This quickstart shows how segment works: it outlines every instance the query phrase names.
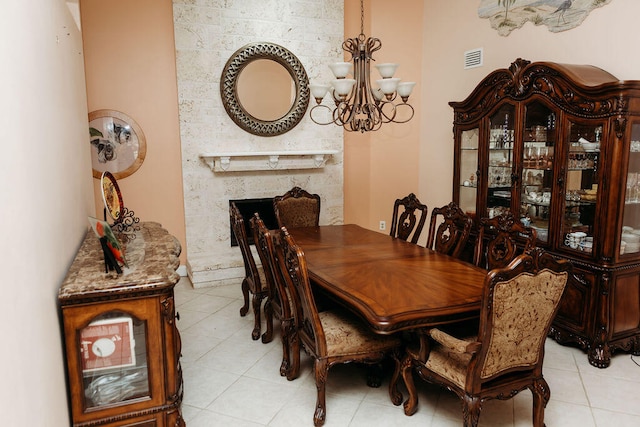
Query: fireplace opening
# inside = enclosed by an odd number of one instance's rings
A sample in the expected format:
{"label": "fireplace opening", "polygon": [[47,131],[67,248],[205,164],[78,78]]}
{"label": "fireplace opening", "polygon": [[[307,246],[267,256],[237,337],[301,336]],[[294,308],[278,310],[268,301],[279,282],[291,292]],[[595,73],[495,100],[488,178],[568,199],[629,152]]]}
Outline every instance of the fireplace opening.
{"label": "fireplace opening", "polygon": [[[231,203],[235,203],[239,210],[243,218],[246,232],[249,244],[254,244],[253,235],[251,228],[250,220],[257,211],[268,229],[277,229],[278,226],[273,208],[273,198],[258,198],[256,199],[247,199],[229,200],[229,207]],[[230,236],[231,246],[239,246],[233,230],[233,228],[230,224]]]}

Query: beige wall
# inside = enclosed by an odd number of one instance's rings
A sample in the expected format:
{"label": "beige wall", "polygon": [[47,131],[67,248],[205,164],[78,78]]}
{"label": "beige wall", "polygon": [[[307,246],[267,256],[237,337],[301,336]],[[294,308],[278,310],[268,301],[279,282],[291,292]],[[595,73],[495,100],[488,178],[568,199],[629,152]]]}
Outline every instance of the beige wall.
{"label": "beige wall", "polygon": [[[419,180],[420,131],[422,112],[420,94],[422,89],[421,74],[422,61],[419,54],[422,50],[421,30],[425,0],[405,0],[399,8],[398,3],[381,0],[366,0],[365,5],[365,36],[381,38],[382,48],[374,54],[375,63],[396,62],[400,64],[395,76],[405,81],[418,81],[409,102],[417,110],[414,119],[404,124],[385,124],[379,131],[365,134],[357,133],[345,133],[345,223],[356,223],[377,231],[380,219],[386,221],[389,230],[394,201],[413,192],[421,199]],[[345,37],[356,37],[360,32],[360,2],[345,1]],[[372,80],[380,78],[376,69],[372,66]]]}
{"label": "beige wall", "polygon": [[48,1],[2,3],[3,23],[0,27],[0,44],[2,95],[0,99],[0,124],[3,131],[0,161],[0,225],[2,244],[0,260],[2,299],[0,329],[3,345],[0,351],[3,385],[0,389],[2,408],[2,426],[44,426],[61,427],[69,425],[64,358],[57,302],[58,289],[88,227],[87,216],[93,212],[90,156],[86,148],[87,118],[81,34],[66,4],[77,10],[77,2]]}
{"label": "beige wall", "polygon": [[[155,221],[160,223],[182,243],[181,265],[186,263],[185,231],[178,110],[172,4],[172,0],[81,0],[81,12],[87,82],[88,110],[111,109],[123,112],[134,119],[142,129],[147,141],[146,157],[140,168],[133,174],[118,181],[126,208],[134,211],[141,221]],[[94,179],[95,203],[95,215],[101,218],[103,214],[103,206],[98,179]]]}
{"label": "beige wall", "polygon": [[[430,208],[448,203],[452,196],[453,154],[452,131],[453,113],[447,102],[464,100],[481,79],[496,68],[507,68],[518,57],[533,61],[552,61],[565,63],[590,64],[603,68],[622,80],[640,79],[640,61],[635,44],[638,39],[637,30],[637,17],[640,12],[640,2],[633,0],[616,0],[601,8],[593,11],[579,27],[564,32],[552,33],[544,26],[535,26],[528,22],[520,29],[515,30],[507,37],[499,36],[486,19],[480,19],[477,15],[477,1],[470,7],[468,1],[428,0],[424,12],[423,37],[423,70],[421,79],[422,109],[419,114],[422,119],[420,141],[420,165],[419,169],[420,197]],[[463,71],[463,52],[480,47],[484,48],[484,66]]]}

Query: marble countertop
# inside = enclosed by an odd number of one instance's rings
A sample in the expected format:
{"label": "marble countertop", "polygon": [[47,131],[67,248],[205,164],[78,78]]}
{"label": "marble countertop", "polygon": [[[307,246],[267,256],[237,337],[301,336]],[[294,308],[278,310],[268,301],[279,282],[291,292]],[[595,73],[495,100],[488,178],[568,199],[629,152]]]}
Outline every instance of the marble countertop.
{"label": "marble countertop", "polygon": [[122,274],[117,274],[113,271],[106,273],[103,252],[98,238],[90,228],[58,292],[58,299],[62,305],[75,304],[78,300],[105,299],[114,296],[122,297],[124,293],[136,293],[157,292],[174,286],[180,278],[175,270],[179,267],[180,243],[156,222],[144,222],[135,234],[135,238],[125,244],[125,257],[129,267],[122,267]]}

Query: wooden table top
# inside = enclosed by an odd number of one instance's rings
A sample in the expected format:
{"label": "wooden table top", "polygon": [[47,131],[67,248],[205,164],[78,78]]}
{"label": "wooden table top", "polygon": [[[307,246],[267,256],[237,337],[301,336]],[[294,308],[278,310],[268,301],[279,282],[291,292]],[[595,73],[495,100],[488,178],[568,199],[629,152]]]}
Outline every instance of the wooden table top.
{"label": "wooden table top", "polygon": [[478,316],[483,286],[487,272],[483,269],[449,256],[355,225],[334,225],[330,226],[295,228],[288,230],[306,255],[310,279],[326,293],[365,319],[374,331],[383,334],[404,330],[433,326]]}

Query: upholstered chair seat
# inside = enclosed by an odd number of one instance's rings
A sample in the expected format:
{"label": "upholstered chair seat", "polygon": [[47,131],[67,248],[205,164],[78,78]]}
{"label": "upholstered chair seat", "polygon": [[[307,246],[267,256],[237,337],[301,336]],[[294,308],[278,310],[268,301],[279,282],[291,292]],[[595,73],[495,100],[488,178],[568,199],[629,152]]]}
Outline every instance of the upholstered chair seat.
{"label": "upholstered chair seat", "polygon": [[379,351],[386,352],[401,345],[400,338],[393,336],[389,337],[375,334],[363,324],[361,320],[339,310],[319,311],[319,316],[325,335],[327,347],[327,356],[333,356],[337,355],[348,356],[352,356],[366,354]]}

